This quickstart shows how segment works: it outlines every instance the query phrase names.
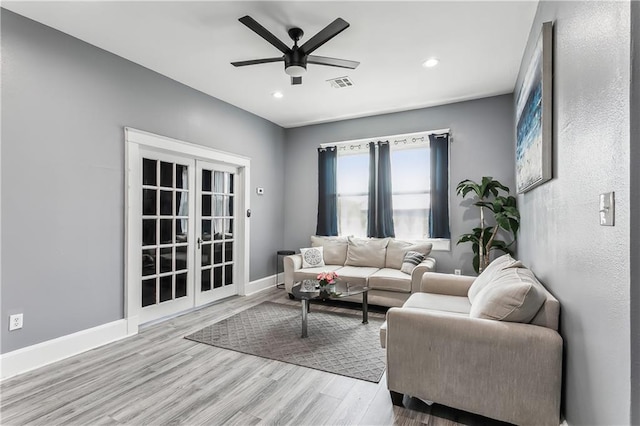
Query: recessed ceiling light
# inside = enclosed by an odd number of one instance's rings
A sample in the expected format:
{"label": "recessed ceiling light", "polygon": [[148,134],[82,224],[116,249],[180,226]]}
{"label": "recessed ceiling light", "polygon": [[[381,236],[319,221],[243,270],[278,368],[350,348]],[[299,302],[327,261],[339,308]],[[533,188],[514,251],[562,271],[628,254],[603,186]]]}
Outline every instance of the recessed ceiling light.
{"label": "recessed ceiling light", "polygon": [[431,58],[427,60],[421,64],[426,68],[430,68],[434,67],[439,64],[439,60],[435,58]]}
{"label": "recessed ceiling light", "polygon": [[284,96],[282,92],[278,91],[274,92],[273,91],[272,95],[274,98],[279,99],[283,98],[283,96]]}

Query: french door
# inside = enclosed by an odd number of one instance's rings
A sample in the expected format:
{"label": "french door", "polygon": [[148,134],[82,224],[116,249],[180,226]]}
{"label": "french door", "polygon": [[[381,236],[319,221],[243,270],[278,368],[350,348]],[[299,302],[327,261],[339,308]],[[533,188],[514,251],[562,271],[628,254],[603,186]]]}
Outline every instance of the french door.
{"label": "french door", "polygon": [[232,167],[197,160],[197,197],[198,203],[196,217],[197,252],[196,271],[196,306],[237,294],[235,259],[235,252],[236,222],[235,218],[236,192],[236,169]]}
{"label": "french door", "polygon": [[139,319],[141,323],[151,321],[215,301],[238,293],[236,259],[236,227],[235,212],[237,188],[237,168],[231,166],[150,150],[140,150],[140,156],[142,176],[140,188],[141,206],[141,241],[138,257],[141,266]]}

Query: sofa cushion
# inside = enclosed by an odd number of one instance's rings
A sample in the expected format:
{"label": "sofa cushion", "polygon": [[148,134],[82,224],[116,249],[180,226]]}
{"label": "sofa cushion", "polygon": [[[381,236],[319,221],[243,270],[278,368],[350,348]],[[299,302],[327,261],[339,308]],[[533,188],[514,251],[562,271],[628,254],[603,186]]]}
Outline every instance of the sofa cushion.
{"label": "sofa cushion", "polygon": [[322,272],[335,271],[341,268],[341,265],[326,265],[321,267],[299,269],[294,272],[293,276],[294,282],[298,282],[307,279],[313,279],[313,280],[317,279],[317,275]]}
{"label": "sofa cushion", "polygon": [[325,264],[334,265],[344,265],[346,261],[348,242],[347,237],[331,236],[311,236],[311,247],[323,247],[323,253]]}
{"label": "sofa cushion", "polygon": [[468,315],[472,307],[467,297],[427,293],[413,293],[404,304],[403,307],[414,308],[419,308],[451,313]]}
{"label": "sofa cushion", "polygon": [[424,242],[413,242],[394,239],[390,239],[387,248],[385,263],[385,268],[401,269],[404,258],[407,252],[414,251],[422,254],[426,257],[431,252],[432,244]]}
{"label": "sofa cushion", "polygon": [[357,267],[345,266],[336,270],[339,276],[339,280],[343,282],[347,282],[354,286],[367,286],[367,279],[378,270],[378,268],[370,267]]}
{"label": "sofa cushion", "polygon": [[369,276],[368,283],[369,288],[379,290],[384,290],[407,293],[411,293],[411,276],[404,273],[398,270],[389,268],[383,268]]}
{"label": "sofa cushion", "polygon": [[385,267],[386,250],[389,242],[389,238],[381,238],[383,239],[371,238],[365,239],[352,237],[348,237],[347,260],[346,258],[345,266],[356,266],[382,268]]}
{"label": "sofa cushion", "polygon": [[497,258],[490,263],[476,279],[470,287],[468,293],[468,298],[473,305],[474,300],[478,293],[492,281],[495,275],[504,269],[511,268],[522,268],[523,266],[521,262],[514,259],[508,254],[506,254]]}
{"label": "sofa cushion", "polygon": [[411,275],[416,266],[420,264],[424,260],[425,256],[418,252],[414,251],[410,251],[405,254],[403,262],[400,271],[406,274]]}
{"label": "sofa cushion", "polygon": [[323,247],[314,247],[310,248],[301,248],[300,250],[302,257],[302,268],[312,268],[324,266],[325,264],[323,257]]}
{"label": "sofa cushion", "polygon": [[472,304],[470,312],[470,317],[512,322],[528,323],[532,320],[546,299],[546,293],[531,271],[523,268],[511,268],[498,272],[492,281],[477,294]]}

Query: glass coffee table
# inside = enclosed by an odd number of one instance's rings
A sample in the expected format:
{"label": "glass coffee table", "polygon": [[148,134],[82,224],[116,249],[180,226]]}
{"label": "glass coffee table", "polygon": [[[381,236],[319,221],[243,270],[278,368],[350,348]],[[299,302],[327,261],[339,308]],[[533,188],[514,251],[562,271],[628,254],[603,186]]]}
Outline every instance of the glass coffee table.
{"label": "glass coffee table", "polygon": [[322,300],[336,299],[362,294],[362,323],[368,324],[368,287],[350,285],[348,282],[339,280],[335,283],[335,290],[331,291],[320,291],[317,280],[305,280],[300,282],[295,283],[292,289],[292,293],[296,299],[301,300],[302,304],[302,338],[307,338],[307,327],[308,313],[310,310],[310,300]]}

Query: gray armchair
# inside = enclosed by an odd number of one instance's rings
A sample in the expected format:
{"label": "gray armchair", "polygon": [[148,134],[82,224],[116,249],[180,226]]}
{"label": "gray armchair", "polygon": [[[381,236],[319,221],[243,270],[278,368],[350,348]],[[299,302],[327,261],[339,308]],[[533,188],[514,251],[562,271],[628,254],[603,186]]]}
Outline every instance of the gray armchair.
{"label": "gray armchair", "polygon": [[[387,384],[394,404],[400,405],[404,394],[500,420],[523,425],[559,425],[563,341],[558,331],[559,302],[540,284],[537,288],[544,301],[531,320],[523,323],[471,317],[472,304],[466,294],[476,278],[427,272],[422,279],[422,293],[413,294],[401,308],[390,308],[387,314],[387,323],[381,328],[381,341],[387,352]],[[502,276],[523,275],[524,269],[506,271]]]}

